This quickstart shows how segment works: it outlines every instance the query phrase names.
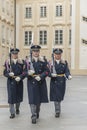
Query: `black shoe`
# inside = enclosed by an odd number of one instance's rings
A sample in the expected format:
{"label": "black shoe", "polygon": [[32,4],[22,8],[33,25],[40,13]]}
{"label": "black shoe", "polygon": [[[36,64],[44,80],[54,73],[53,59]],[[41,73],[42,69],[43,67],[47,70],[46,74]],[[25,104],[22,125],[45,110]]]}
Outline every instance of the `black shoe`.
{"label": "black shoe", "polygon": [[36,115],[32,115],[34,116],[31,116],[32,122],[32,124],[36,124]]}
{"label": "black shoe", "polygon": [[16,114],[19,114],[20,112],[18,108],[16,111]]}
{"label": "black shoe", "polygon": [[38,104],[36,108],[37,118],[38,120],[39,116],[40,108],[40,104]]}
{"label": "black shoe", "polygon": [[61,117],[60,116],[60,112],[58,113],[56,113],[55,116],[57,118]]}
{"label": "black shoe", "polygon": [[32,119],[32,124],[36,124],[36,119]]}
{"label": "black shoe", "polygon": [[39,117],[39,113],[37,113],[37,120]]}
{"label": "black shoe", "polygon": [[12,119],[15,118],[15,114],[11,114],[10,118]]}

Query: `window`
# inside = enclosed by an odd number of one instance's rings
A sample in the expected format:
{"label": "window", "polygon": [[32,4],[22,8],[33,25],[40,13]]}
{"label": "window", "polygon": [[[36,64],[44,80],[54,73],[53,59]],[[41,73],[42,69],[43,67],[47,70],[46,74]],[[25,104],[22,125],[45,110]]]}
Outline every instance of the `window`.
{"label": "window", "polygon": [[61,16],[62,16],[62,5],[57,5],[56,8],[56,17]]}
{"label": "window", "polygon": [[0,26],[0,42],[1,44],[1,39],[2,35],[1,34],[1,23]]}
{"label": "window", "polygon": [[2,43],[5,43],[5,27],[6,26],[2,25]]}
{"label": "window", "polygon": [[2,0],[2,12],[5,12],[5,0]]}
{"label": "window", "polygon": [[87,40],[83,39],[82,38],[82,43],[86,45],[87,45]]}
{"label": "window", "polygon": [[31,44],[32,41],[33,43],[32,38],[32,31],[25,31],[25,45],[27,45],[27,46]]}
{"label": "window", "polygon": [[9,10],[10,6],[9,7],[9,2],[7,0],[6,5],[6,11],[8,12],[6,12],[9,17],[9,12],[10,14]]}
{"label": "window", "polygon": [[41,6],[40,9],[40,17],[46,17],[47,15],[47,10],[46,6]]}
{"label": "window", "polygon": [[9,44],[9,38],[10,40],[9,33],[9,28],[7,28],[7,44]]}
{"label": "window", "polygon": [[85,16],[82,17],[83,21],[87,22],[87,17],[83,17]]}
{"label": "window", "polygon": [[10,32],[10,44],[13,45],[14,41],[13,42],[14,38],[14,31],[12,29]]}
{"label": "window", "polygon": [[69,45],[71,45],[71,28],[69,31]]}
{"label": "window", "polygon": [[11,16],[13,19],[14,14],[13,10],[14,12],[14,9],[12,3],[10,9],[11,7]]}
{"label": "window", "polygon": [[72,16],[72,5],[70,3],[70,16]]}
{"label": "window", "polygon": [[32,8],[30,7],[26,7],[26,11],[25,16],[27,18],[32,18]]}
{"label": "window", "polygon": [[44,31],[40,31],[39,34],[39,44],[42,45],[46,45],[47,43],[47,31],[45,29]]}
{"label": "window", "polygon": [[55,30],[55,43],[56,45],[60,45],[63,44],[63,30]]}

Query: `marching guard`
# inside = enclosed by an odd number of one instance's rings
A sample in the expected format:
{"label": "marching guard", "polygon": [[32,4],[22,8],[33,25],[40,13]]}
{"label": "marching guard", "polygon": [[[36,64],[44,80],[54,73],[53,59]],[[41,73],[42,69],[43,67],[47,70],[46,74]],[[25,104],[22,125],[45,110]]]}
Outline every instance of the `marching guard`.
{"label": "marching guard", "polygon": [[11,119],[15,118],[15,113],[18,114],[20,113],[19,106],[20,108],[20,102],[24,101],[23,100],[23,79],[25,78],[23,70],[24,70],[24,62],[23,60],[18,58],[18,55],[19,49],[15,48],[17,49],[11,49],[10,52],[10,58],[7,60],[6,61],[4,66],[5,66],[4,72],[3,72],[5,77],[7,77],[7,85],[8,97],[8,101],[11,115],[10,116]]}
{"label": "marching guard", "polygon": [[32,115],[31,118],[33,124],[36,124],[36,122],[39,117],[39,115],[41,103],[48,103],[48,95],[47,90],[46,77],[47,77],[49,73],[49,69],[48,69],[46,60],[43,59],[45,58],[40,56],[40,51],[41,47],[38,45],[32,45],[30,49],[30,57],[26,63],[27,77],[27,81],[28,95],[30,107]]}
{"label": "marching guard", "polygon": [[63,50],[58,48],[59,49],[55,49],[53,50],[53,54],[52,63],[50,65],[50,75],[51,79],[50,84],[50,101],[53,101],[54,102],[55,110],[55,117],[60,117],[61,107],[61,102],[64,98],[66,87],[66,78],[70,80],[72,77],[70,73],[70,72],[67,61],[62,59],[61,57],[63,52]]}

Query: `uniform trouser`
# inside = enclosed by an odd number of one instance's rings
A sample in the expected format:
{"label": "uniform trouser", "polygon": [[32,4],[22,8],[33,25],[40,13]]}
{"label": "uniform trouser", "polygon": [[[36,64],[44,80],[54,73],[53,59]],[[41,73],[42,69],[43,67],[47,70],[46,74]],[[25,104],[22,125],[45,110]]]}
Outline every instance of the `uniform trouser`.
{"label": "uniform trouser", "polygon": [[61,109],[61,105],[60,102],[55,101],[54,103],[55,109],[55,113],[60,113]]}
{"label": "uniform trouser", "polygon": [[36,105],[32,104],[30,104],[31,112],[32,113],[32,117],[35,116],[33,117],[37,117],[37,113],[38,115],[40,111],[40,104]]}
{"label": "uniform trouser", "polygon": [[40,110],[40,105],[42,104],[38,104],[36,107],[36,113],[39,114]]}
{"label": "uniform trouser", "polygon": [[10,112],[11,114],[15,114],[15,107],[17,111],[18,109],[19,111],[20,103],[16,103],[14,108],[14,104],[9,104]]}

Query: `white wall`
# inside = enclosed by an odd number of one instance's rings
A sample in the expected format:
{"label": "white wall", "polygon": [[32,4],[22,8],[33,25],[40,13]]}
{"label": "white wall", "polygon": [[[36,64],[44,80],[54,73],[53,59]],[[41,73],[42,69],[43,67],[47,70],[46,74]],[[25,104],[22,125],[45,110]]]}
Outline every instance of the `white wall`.
{"label": "white wall", "polygon": [[87,0],[80,0],[80,12],[81,10],[80,15],[80,62],[79,60],[80,64],[79,68],[82,69],[87,69],[87,45],[82,44],[81,38],[82,39],[83,39],[87,40],[87,22],[82,21],[82,16],[83,16],[87,17]]}
{"label": "white wall", "polygon": [[72,31],[72,37],[71,50],[71,69],[75,69],[75,14],[76,10],[75,5],[76,0],[72,0],[72,29],[71,27]]}
{"label": "white wall", "polygon": [[18,5],[16,5],[16,47],[19,48],[19,43],[20,45],[19,40],[20,42],[19,37],[19,25],[20,19],[19,10],[20,6]]}

